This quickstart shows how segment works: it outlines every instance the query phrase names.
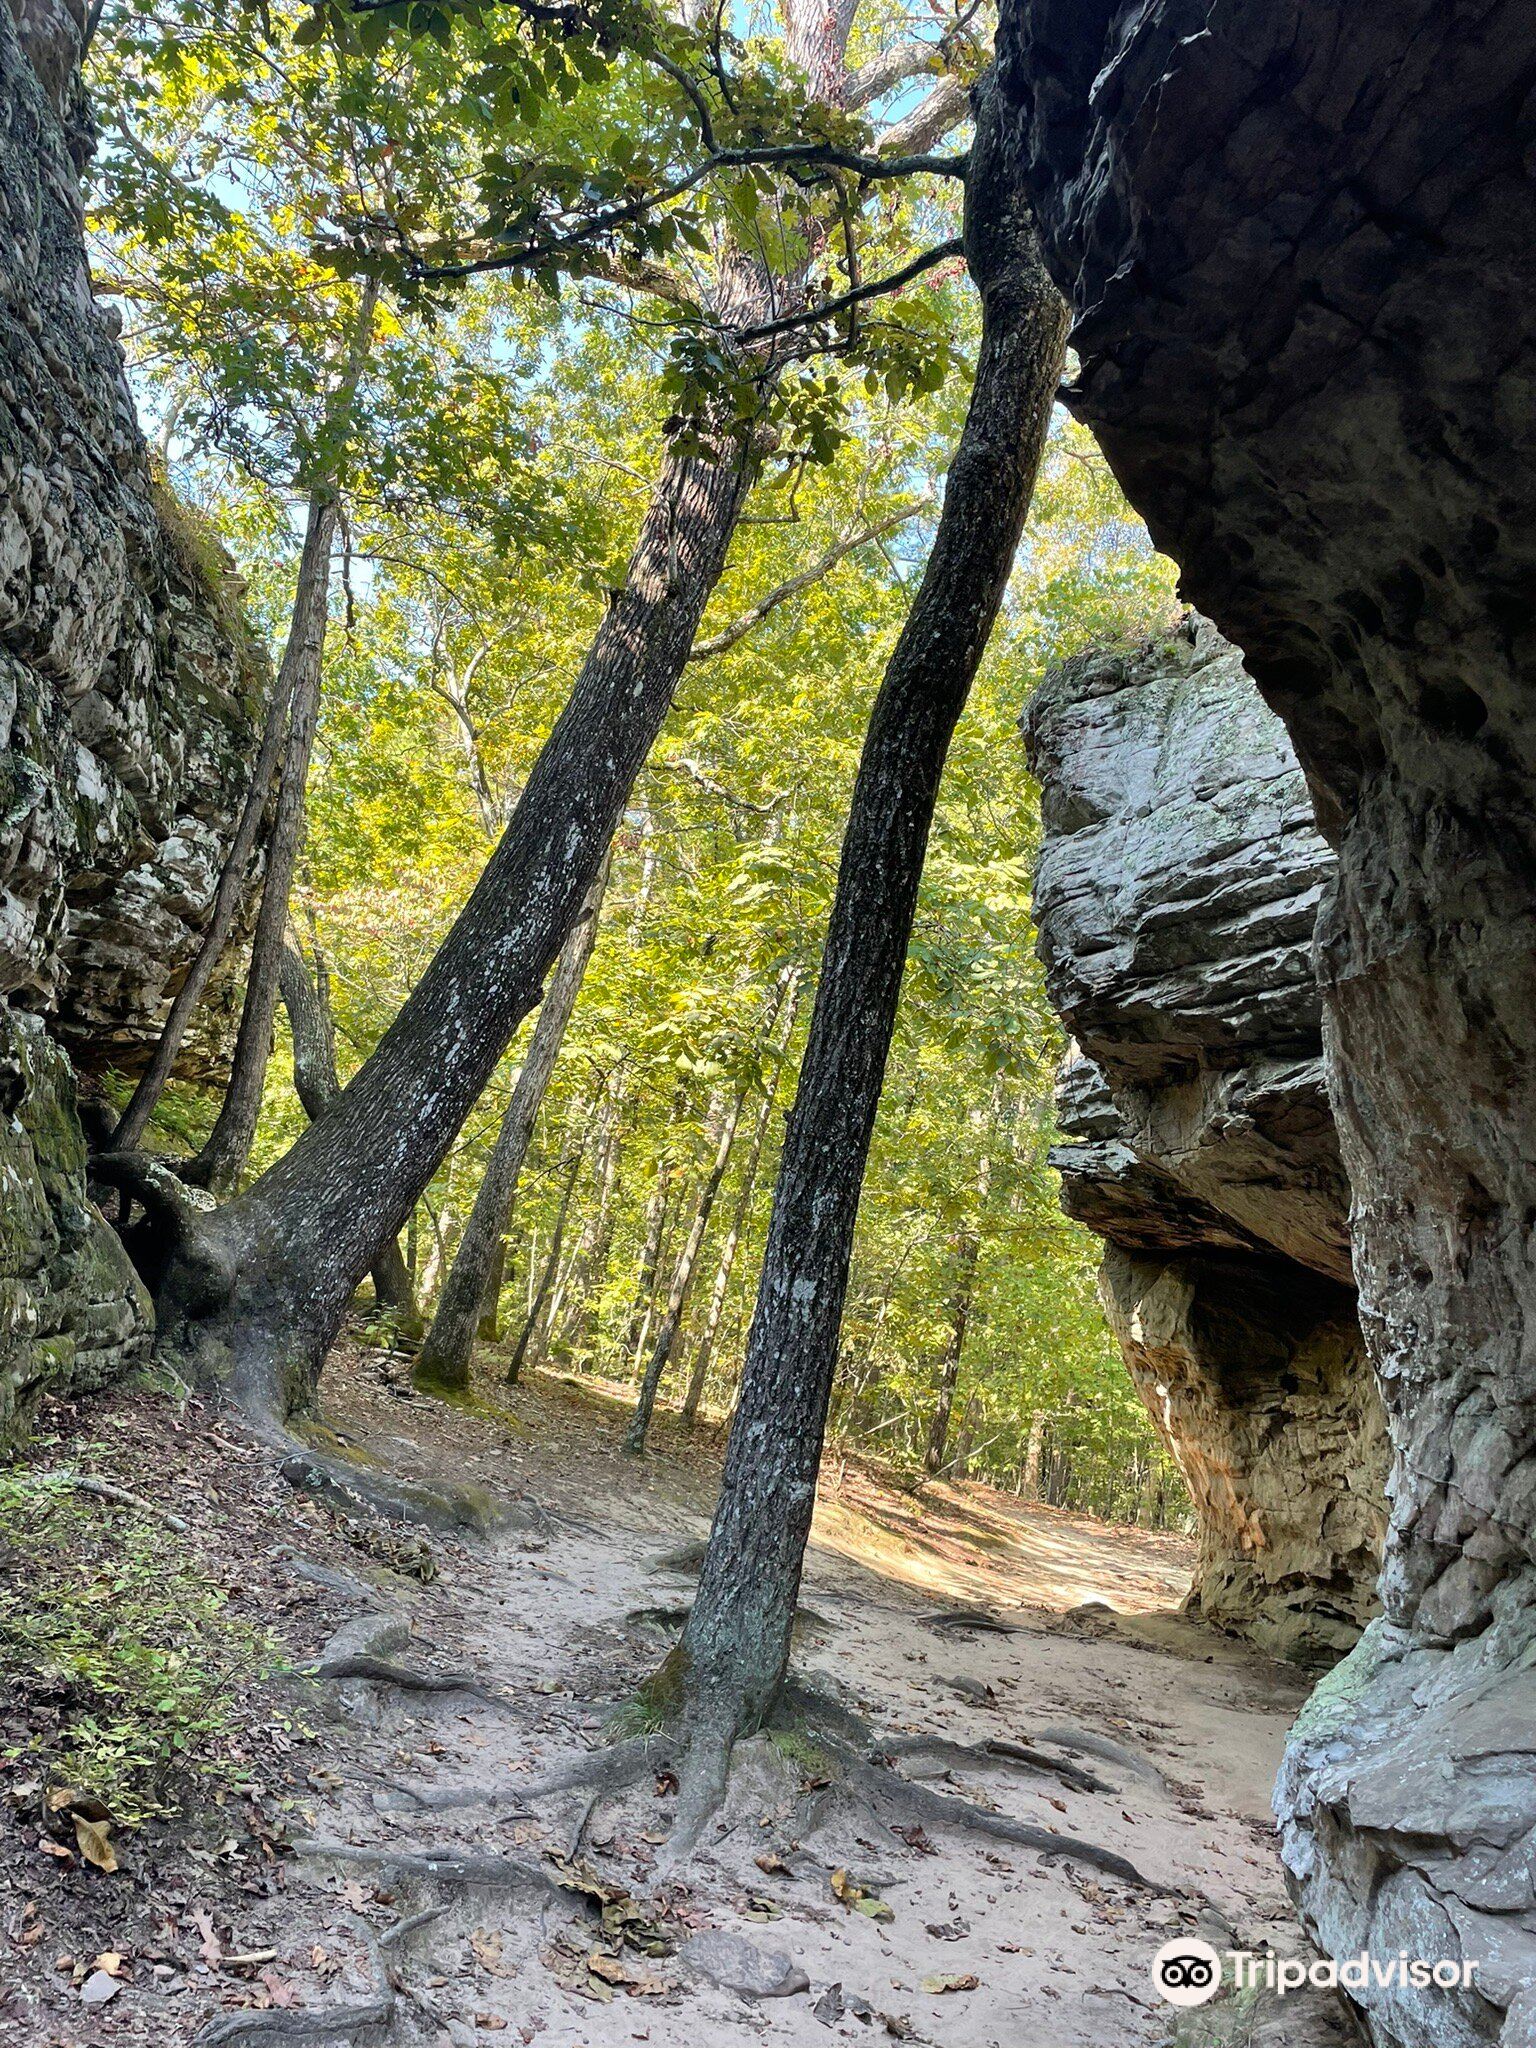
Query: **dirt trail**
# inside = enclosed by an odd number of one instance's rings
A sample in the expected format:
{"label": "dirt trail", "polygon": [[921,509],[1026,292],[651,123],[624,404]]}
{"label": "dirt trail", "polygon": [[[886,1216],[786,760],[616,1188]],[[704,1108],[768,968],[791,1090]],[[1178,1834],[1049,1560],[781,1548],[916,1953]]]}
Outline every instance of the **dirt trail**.
{"label": "dirt trail", "polygon": [[[671,1787],[652,1776],[615,1798],[563,1794],[523,1804],[523,1788],[603,1742],[609,1713],[661,1659],[669,1625],[640,1611],[681,1607],[692,1579],[655,1561],[704,1533],[719,1450],[659,1421],[653,1456],[638,1464],[616,1453],[620,1409],[597,1390],[545,1378],[493,1396],[501,1413],[462,1413],[412,1397],[386,1362],[364,1356],[329,1376],[330,1414],[362,1450],[404,1472],[477,1481],[526,1526],[458,1543],[432,1538],[441,1577],[424,1587],[348,1548],[327,1513],[272,1497],[227,1568],[303,1600],[304,1647],[316,1652],[350,1616],[352,1645],[418,1671],[472,1671],[490,1696],[346,1677],[318,1686],[319,1744],[293,1756],[299,1784],[282,1822],[291,1840],[337,1846],[251,1865],[159,1839],[74,1936],[136,1956],[121,1996],[86,2016],[66,1974],[48,1979],[54,1940],[7,1964],[23,2048],[176,2047],[221,2013],[225,2040],[303,2038],[467,2044],[505,2038],[555,2048],[691,2048],[707,2038],[797,2044],[894,2035],[960,2048],[1101,2048],[1167,2041],[1171,2028],[1146,1974],[1155,1949],[1178,1930],[1294,1947],[1268,1816],[1268,1786],[1304,1682],[1294,1673],[1169,1616],[1188,1583],[1188,1545],[968,1488],[929,1487],[915,1500],[856,1465],[828,1467],[809,1565],[797,1664],[892,1740],[923,1733],[970,1745],[1072,1728],[1099,1742],[1086,1753],[1041,1743],[1043,1754],[1086,1770],[1107,1789],[1077,1789],[1053,1775],[961,1763],[925,1785],[1118,1850],[1155,1882],[1149,1894],[1074,1864],[926,1820],[903,1834],[816,1781],[831,1774],[815,1750],[762,1738],[743,1747],[725,1813],[684,1885],[653,1874]],[[707,1929],[738,1935],[809,1982],[792,1996],[746,1998],[698,1973],[694,1957],[721,1974],[720,1944],[685,1944]],[[316,2007],[391,2008],[390,2029],[299,2032]],[[210,1916],[221,1955],[276,1953],[264,1970],[190,1959],[199,1910]],[[976,1633],[924,1619],[957,1605],[988,1607],[1014,1632]],[[61,1929],[70,1917],[61,1877],[19,1875]],[[463,1884],[422,1859],[502,1858]],[[357,1581],[359,1598],[315,1586],[315,1569]],[[580,1828],[579,1871],[551,1864]],[[490,1797],[429,1809],[467,1789]]]}

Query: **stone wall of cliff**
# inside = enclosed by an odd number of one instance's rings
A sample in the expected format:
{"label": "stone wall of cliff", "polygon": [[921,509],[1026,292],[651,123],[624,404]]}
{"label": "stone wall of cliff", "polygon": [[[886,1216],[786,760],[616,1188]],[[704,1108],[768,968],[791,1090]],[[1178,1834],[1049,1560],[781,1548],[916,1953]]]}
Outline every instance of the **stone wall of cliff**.
{"label": "stone wall of cliff", "polygon": [[1536,13],[1511,0],[1004,0],[1000,72],[1021,124],[1020,164],[1052,271],[1072,302],[1079,373],[1072,399],[1196,605],[1233,641],[1294,743],[1336,862],[1320,908],[1316,945],[1328,1087],[1351,1194],[1351,1237],[1363,1328],[1393,1449],[1379,1619],[1321,1684],[1294,1730],[1277,1798],[1285,1859],[1305,1918],[1325,1949],[1475,1963],[1475,1989],[1371,1982],[1354,1993],[1372,2040],[1386,2048],[1536,2044],[1536,694]]}
{"label": "stone wall of cliff", "polygon": [[80,11],[69,0],[15,0],[0,7],[0,745],[0,1276],[0,1441],[43,1389],[103,1380],[146,1348],[145,1301],[112,1235],[87,1199],[74,1077],[135,1068],[197,946],[244,789],[266,665],[240,619],[238,585],[227,561],[155,480],[135,416],[112,315],[94,300],[84,249],[80,173],[90,154],[90,124],[77,72]]}
{"label": "stone wall of cliff", "polygon": [[1310,959],[1312,925],[1332,866],[1284,729],[1262,703],[1236,652],[1206,622],[1190,618],[1179,631],[1134,650],[1097,650],[1055,668],[1026,710],[1025,737],[1042,789],[1043,844],[1036,877],[1036,920],[1049,991],[1074,1041],[1059,1095],[1064,1206],[1107,1240],[1100,1290],[1130,1373],[1189,1483],[1201,1544],[1193,1601],[1206,1618],[1301,1663],[1329,1663],[1351,1646],[1372,1611],[1383,1521],[1384,1429],[1356,1318],[1349,1254],[1346,1189],[1323,1080],[1320,1005]]}

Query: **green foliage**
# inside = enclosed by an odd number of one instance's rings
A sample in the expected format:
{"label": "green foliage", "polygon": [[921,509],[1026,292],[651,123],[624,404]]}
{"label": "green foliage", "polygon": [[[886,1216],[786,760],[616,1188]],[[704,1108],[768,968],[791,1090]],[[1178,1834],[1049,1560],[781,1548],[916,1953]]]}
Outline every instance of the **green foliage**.
{"label": "green foliage", "polygon": [[14,1468],[0,1471],[0,1687],[27,1715],[12,1714],[3,1759],[9,1766],[35,1765],[48,1784],[99,1799],[122,1826],[174,1810],[195,1784],[234,1781],[241,1775],[226,1746],[241,1724],[235,1708],[241,1692],[283,1668],[275,1639],[228,1613],[226,1595],[155,1518],[81,1495],[65,1472]]}

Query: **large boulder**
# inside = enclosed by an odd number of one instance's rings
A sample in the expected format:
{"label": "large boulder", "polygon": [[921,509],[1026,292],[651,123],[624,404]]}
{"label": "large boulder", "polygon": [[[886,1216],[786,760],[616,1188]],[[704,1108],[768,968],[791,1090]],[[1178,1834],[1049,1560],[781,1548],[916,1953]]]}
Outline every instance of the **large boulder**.
{"label": "large boulder", "polygon": [[1309,952],[1318,905],[1333,865],[1283,726],[1263,704],[1237,653],[1203,619],[1139,647],[1092,651],[1052,670],[1025,712],[1025,737],[1041,789],[1043,836],[1035,883],[1035,915],[1048,989],[1074,1041],[1057,1103],[1065,1142],[1053,1152],[1068,1211],[1107,1240],[1100,1291],[1132,1377],[1189,1484],[1201,1543],[1191,1603],[1208,1619],[1296,1662],[1329,1663],[1350,1647],[1372,1612],[1384,1514],[1385,1434],[1357,1323],[1349,1259],[1347,1192],[1323,1081],[1320,1004]]}
{"label": "large boulder", "polygon": [[1347,1177],[1361,1319],[1393,1449],[1380,1618],[1327,1678],[1294,1732],[1278,1795],[1285,1856],[1306,1921],[1329,1950],[1478,1964],[1475,1987],[1370,1981],[1353,1992],[1374,2041],[1397,2048],[1536,2043],[1536,1262],[1536,186],[1536,11],[1515,0],[1004,0],[999,63],[1049,264],[1072,304],[1079,371],[1072,399],[1197,606],[1234,642],[1292,739],[1337,863],[1320,911],[1316,947],[1328,1082]]}
{"label": "large boulder", "polygon": [[126,384],[114,317],[96,304],[86,264],[79,177],[92,137],[77,70],[82,11],[68,0],[0,0],[0,747],[0,1164],[5,1214],[0,1240],[0,1442],[41,1391],[98,1382],[143,1353],[148,1308],[112,1234],[88,1200],[70,1060],[89,1076],[140,1065],[202,933],[248,779],[266,667],[242,620],[232,568],[153,475]]}

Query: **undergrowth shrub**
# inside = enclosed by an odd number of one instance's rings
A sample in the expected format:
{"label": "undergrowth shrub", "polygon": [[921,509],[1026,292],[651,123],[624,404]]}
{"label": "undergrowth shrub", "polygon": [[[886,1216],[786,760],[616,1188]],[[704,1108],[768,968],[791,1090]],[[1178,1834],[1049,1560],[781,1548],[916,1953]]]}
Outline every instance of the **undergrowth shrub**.
{"label": "undergrowth shrub", "polygon": [[0,1764],[33,1768],[49,1787],[68,1787],[103,1803],[124,1827],[177,1810],[196,1785],[239,1779],[244,1774],[228,1749],[239,1728],[238,1698],[246,1689],[284,1668],[278,1640],[228,1611],[227,1596],[161,1520],[78,1493],[64,1472],[0,1468]]}

